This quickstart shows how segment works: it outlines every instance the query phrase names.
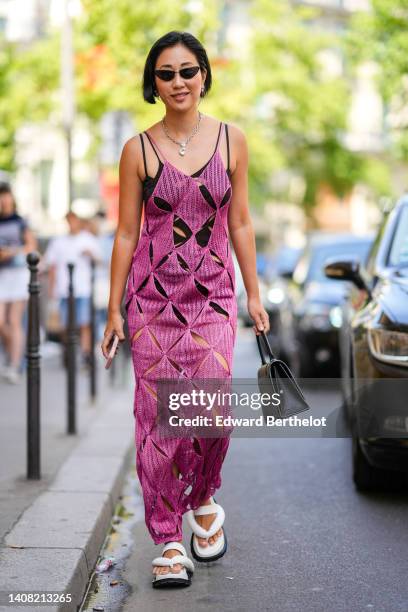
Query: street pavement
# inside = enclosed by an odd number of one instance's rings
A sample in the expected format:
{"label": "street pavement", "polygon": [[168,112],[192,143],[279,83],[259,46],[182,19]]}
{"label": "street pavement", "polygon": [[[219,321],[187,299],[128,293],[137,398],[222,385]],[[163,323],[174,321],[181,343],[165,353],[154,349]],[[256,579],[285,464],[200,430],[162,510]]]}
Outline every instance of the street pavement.
{"label": "street pavement", "polygon": [[[136,477],[132,458],[129,464],[128,481],[122,492],[124,501],[130,511],[128,518],[117,518],[107,553],[116,555],[117,565],[97,579],[99,591],[89,596],[82,608],[84,612],[98,605],[106,611],[141,612],[177,612],[181,610],[229,612],[251,612],[255,610],[281,612],[408,612],[407,560],[408,540],[407,519],[408,495],[400,493],[358,494],[351,480],[350,438],[290,439],[233,437],[222,470],[222,486],[215,498],[226,510],[225,526],[229,545],[227,554],[220,560],[208,565],[196,562],[192,586],[185,589],[156,590],[151,588],[151,560],[161,553],[161,547],[153,544],[145,526],[140,487]],[[259,359],[252,329],[240,329],[235,355],[233,377],[256,376]],[[337,391],[321,390],[314,392],[315,398],[323,407],[333,405],[340,400]],[[184,521],[184,543],[190,557],[189,544],[191,532]]]}
{"label": "street pavement", "polygon": [[[98,402],[91,403],[89,392],[89,373],[78,367],[77,384],[77,435],[67,435],[67,413],[66,372],[61,366],[59,344],[47,342],[41,346],[41,476],[41,481],[27,480],[26,475],[26,434],[27,410],[26,371],[19,385],[11,385],[0,379],[0,542],[16,520],[41,491],[45,490],[69,455],[92,424],[98,409]],[[97,353],[98,377],[98,401],[105,396],[111,387],[110,379],[107,373],[101,366],[101,359]]]}

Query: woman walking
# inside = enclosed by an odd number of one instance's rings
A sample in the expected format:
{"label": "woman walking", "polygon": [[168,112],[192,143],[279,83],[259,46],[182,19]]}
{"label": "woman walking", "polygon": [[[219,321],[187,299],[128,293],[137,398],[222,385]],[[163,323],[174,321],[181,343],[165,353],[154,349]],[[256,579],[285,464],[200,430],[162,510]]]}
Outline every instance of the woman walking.
{"label": "woman walking", "polygon": [[[155,544],[164,544],[162,555],[153,560],[153,587],[190,585],[194,565],[182,543],[182,519],[184,512],[192,529],[191,553],[196,560],[207,562],[223,557],[227,548],[223,509],[212,497],[221,484],[220,472],[229,444],[229,437],[215,438],[188,437],[173,439],[159,437],[155,424],[157,413],[157,380],[170,378],[189,380],[196,378],[230,379],[237,324],[234,269],[229,240],[230,235],[242,273],[248,297],[248,308],[256,333],[269,330],[268,316],[260,301],[256,267],[255,239],[248,208],[247,183],[247,147],[244,135],[238,127],[228,125],[198,111],[198,105],[211,87],[211,69],[205,49],[195,37],[186,32],[170,32],[155,42],[146,59],[143,82],[143,99],[152,104],[159,98],[166,108],[163,119],[125,143],[120,162],[120,188],[119,221],[112,254],[110,298],[102,351],[106,358],[114,332],[124,341],[120,304],[127,280],[126,306],[136,384],[134,399],[136,466],[144,498],[146,525]],[[145,206],[143,227],[139,238],[143,201]]]}
{"label": "woman walking", "polygon": [[20,369],[24,345],[24,337],[23,318],[28,298],[29,271],[26,262],[26,254],[37,249],[37,241],[33,233],[28,227],[27,222],[18,213],[11,186],[3,181],[0,185],[0,337],[3,341],[8,363],[2,367],[2,377],[11,384],[18,384],[20,380]]}

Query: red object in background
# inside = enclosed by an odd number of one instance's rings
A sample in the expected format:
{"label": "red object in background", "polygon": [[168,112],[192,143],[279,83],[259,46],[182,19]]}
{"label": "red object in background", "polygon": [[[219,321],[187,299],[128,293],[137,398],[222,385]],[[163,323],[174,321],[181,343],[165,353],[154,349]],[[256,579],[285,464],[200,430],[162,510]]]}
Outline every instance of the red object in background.
{"label": "red object in background", "polygon": [[108,46],[104,44],[98,44],[83,50],[85,51],[75,53],[75,60],[80,76],[80,88],[86,93],[99,89],[107,90],[118,82],[118,74],[117,65]]}
{"label": "red object in background", "polygon": [[103,169],[100,174],[100,193],[102,198],[106,205],[107,218],[116,222],[118,221],[119,203],[119,180],[117,174],[113,170],[107,169]]}
{"label": "red object in background", "polygon": [[[117,223],[119,214],[119,180],[116,172],[110,169],[103,169],[100,174],[100,193],[103,200],[106,204],[106,209],[107,219]],[[140,233],[141,233],[144,221],[144,205],[142,209],[140,228]]]}

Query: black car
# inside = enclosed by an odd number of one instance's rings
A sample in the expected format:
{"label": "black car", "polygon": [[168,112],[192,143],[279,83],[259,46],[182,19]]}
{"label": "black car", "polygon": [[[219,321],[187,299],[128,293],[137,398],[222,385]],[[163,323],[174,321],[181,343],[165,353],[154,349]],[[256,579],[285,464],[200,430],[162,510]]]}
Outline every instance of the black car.
{"label": "black car", "polygon": [[390,214],[386,215],[364,266],[354,258],[339,258],[326,263],[325,272],[329,278],[350,281],[354,284],[343,310],[343,323],[340,334],[344,406],[352,435],[353,467],[353,477],[357,488],[361,490],[373,489],[392,480],[406,484],[408,469],[408,196],[404,196],[397,204]]}
{"label": "black car", "polygon": [[268,339],[274,353],[286,362],[290,360],[290,356],[286,350],[285,331],[284,321],[289,304],[288,279],[291,279],[302,249],[283,245],[277,251],[272,260],[267,276],[266,298],[267,310],[269,316],[270,328]]}
{"label": "black car", "polygon": [[338,345],[338,330],[341,325],[341,303],[345,298],[348,288],[343,284],[334,282],[326,277],[324,271],[325,261],[331,257],[353,256],[362,261],[366,258],[372,243],[372,236],[363,237],[350,234],[339,234],[317,233],[310,236],[307,244],[295,268],[289,287],[289,306],[285,312],[282,323],[284,329],[282,335],[285,351],[289,356],[290,365],[298,377],[317,377],[327,375],[335,376],[339,374],[340,364]]}
{"label": "black car", "polygon": [[[279,309],[283,307],[283,303],[285,299],[284,282],[282,278],[277,276],[278,272],[282,269],[286,271],[290,265],[291,260],[288,254],[284,260],[280,258],[269,267],[268,274],[263,277],[258,273],[258,280],[261,303],[268,314],[270,325],[269,339],[274,345],[274,332],[279,315]],[[252,327],[254,323],[249,314],[247,308],[247,295],[238,262],[234,254],[233,258],[235,267],[236,289],[238,316],[241,320],[244,327]],[[275,277],[273,282],[270,282],[271,268]],[[291,248],[291,255],[293,250]]]}

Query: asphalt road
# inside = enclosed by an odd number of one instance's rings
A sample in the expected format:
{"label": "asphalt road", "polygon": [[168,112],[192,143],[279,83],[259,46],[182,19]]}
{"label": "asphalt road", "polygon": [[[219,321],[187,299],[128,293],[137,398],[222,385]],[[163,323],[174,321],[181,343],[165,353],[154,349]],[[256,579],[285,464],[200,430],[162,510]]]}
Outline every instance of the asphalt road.
{"label": "asphalt road", "polygon": [[[272,438],[232,438],[222,472],[223,484],[216,497],[226,511],[225,525],[229,544],[228,553],[220,560],[208,565],[196,563],[192,586],[186,589],[156,590],[151,588],[151,560],[161,552],[161,547],[153,544],[145,527],[138,483],[130,465],[130,478],[124,496],[133,506],[133,523],[124,522],[120,547],[128,552],[116,568],[119,586],[101,590],[98,603],[111,612],[115,610],[152,612],[188,610],[194,612],[213,610],[219,612],[251,612],[256,609],[280,612],[408,612],[408,531],[407,524],[408,494],[394,493],[359,494],[351,481],[350,439],[345,438],[273,439]],[[259,359],[252,329],[240,330],[235,356],[234,376],[255,376]],[[323,405],[338,403],[340,397],[333,391],[319,391],[318,400]],[[190,530],[186,525],[184,543],[189,552]]]}

